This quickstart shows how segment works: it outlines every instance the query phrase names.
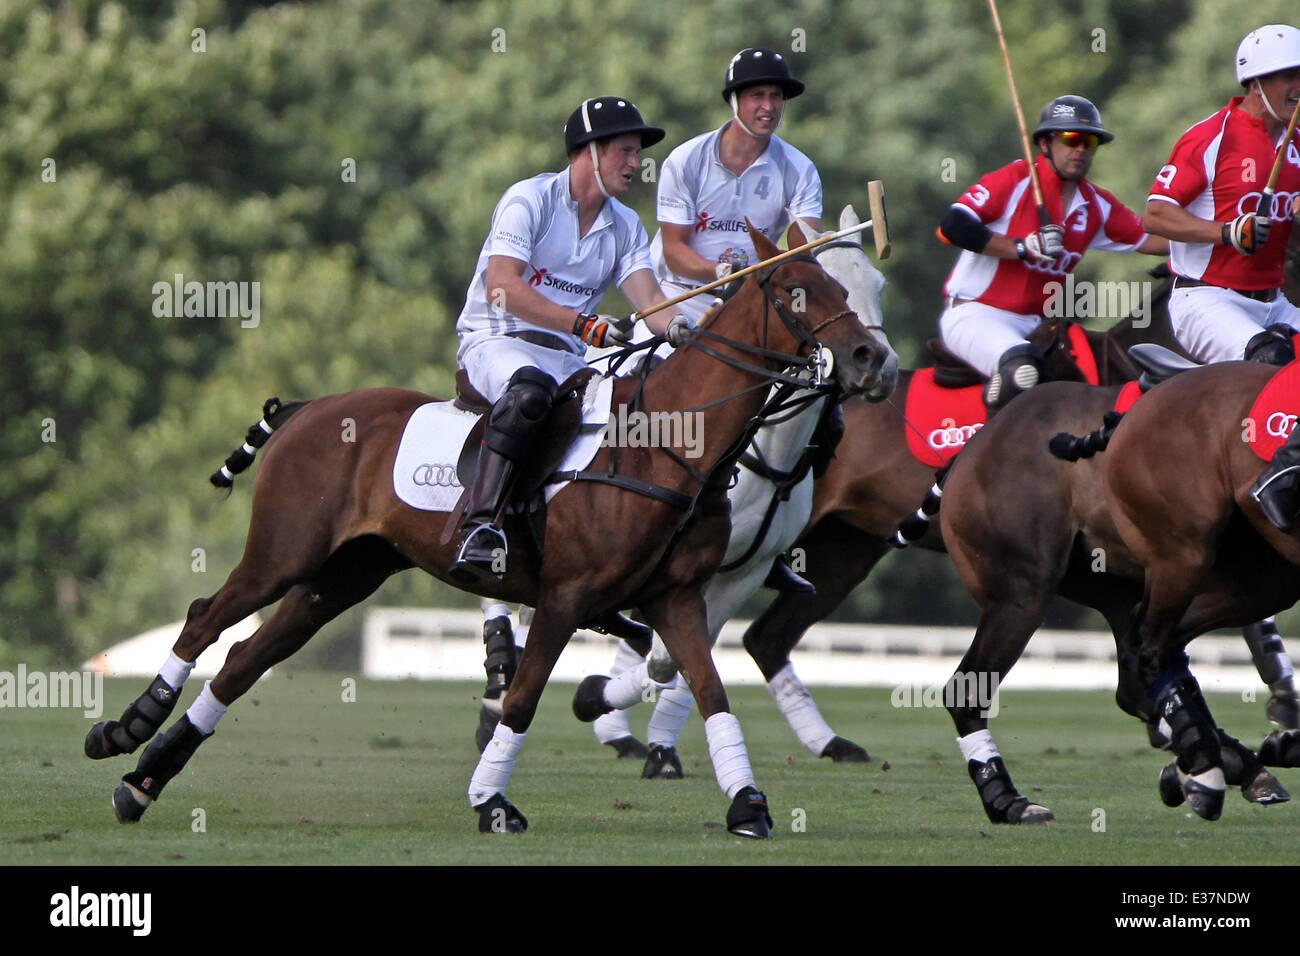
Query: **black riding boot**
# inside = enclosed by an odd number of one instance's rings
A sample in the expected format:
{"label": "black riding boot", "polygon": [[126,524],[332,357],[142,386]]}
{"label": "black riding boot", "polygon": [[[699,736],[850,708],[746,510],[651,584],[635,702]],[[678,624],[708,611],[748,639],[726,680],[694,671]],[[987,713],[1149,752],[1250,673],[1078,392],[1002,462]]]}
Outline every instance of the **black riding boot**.
{"label": "black riding boot", "polygon": [[500,581],[506,574],[507,546],[505,535],[495,523],[498,514],[509,499],[518,462],[529,453],[538,429],[551,409],[557,385],[547,374],[530,365],[517,370],[508,383],[506,391],[490,411],[478,457],[478,470],[469,493],[462,529],[462,543],[450,573],[466,585]]}
{"label": "black riding boot", "polygon": [[1250,496],[1257,501],[1266,518],[1281,531],[1290,532],[1295,518],[1300,511],[1300,427],[1292,431],[1285,444],[1277,449],[1269,465],[1250,490]]}
{"label": "black riding boot", "polygon": [[767,576],[763,583],[763,587],[775,590],[779,592],[815,594],[816,590],[815,586],[801,576],[790,567],[785,554],[777,555]]}
{"label": "black riding boot", "polygon": [[500,581],[506,570],[507,541],[504,533],[492,523],[510,491],[515,471],[514,463],[484,444],[480,448],[477,473],[469,497],[461,529],[462,541],[456,560],[450,570],[454,576],[471,581]]}

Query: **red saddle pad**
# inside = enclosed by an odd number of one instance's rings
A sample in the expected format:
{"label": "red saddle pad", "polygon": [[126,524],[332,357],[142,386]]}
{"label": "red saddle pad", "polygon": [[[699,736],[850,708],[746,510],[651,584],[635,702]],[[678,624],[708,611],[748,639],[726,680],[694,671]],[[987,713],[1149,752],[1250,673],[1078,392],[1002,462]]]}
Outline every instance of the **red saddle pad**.
{"label": "red saddle pad", "polygon": [[1071,323],[1067,328],[1070,356],[1083,374],[1087,383],[1093,385],[1100,384],[1098,370],[1094,354],[1087,340],[1085,330],[1076,323]]}
{"label": "red saddle pad", "polygon": [[1116,399],[1113,410],[1122,413],[1127,412],[1142,395],[1138,381],[1133,381],[1125,384]]}
{"label": "red saddle pad", "polygon": [[982,398],[982,386],[974,385],[956,389],[944,388],[934,384],[934,369],[921,369],[913,374],[908,390],[903,426],[909,450],[918,461],[930,467],[939,467],[948,463],[976,431],[983,427],[987,413]]}
{"label": "red saddle pad", "polygon": [[1266,461],[1271,460],[1275,451],[1285,442],[1287,437],[1296,426],[1300,411],[1300,361],[1294,361],[1279,370],[1266,384],[1259,394],[1251,408],[1247,422],[1243,426],[1244,435],[1256,455]]}

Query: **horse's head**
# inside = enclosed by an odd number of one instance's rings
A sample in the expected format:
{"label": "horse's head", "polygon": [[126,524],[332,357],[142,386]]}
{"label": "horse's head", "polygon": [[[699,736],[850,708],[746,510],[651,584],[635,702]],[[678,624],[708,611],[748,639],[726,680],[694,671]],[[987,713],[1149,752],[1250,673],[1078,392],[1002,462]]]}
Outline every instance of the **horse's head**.
{"label": "horse's head", "polygon": [[[865,397],[870,401],[881,401],[892,393],[897,383],[899,362],[883,328],[881,298],[886,279],[872,263],[862,246],[861,232],[814,249],[814,254],[825,271],[845,288],[849,307],[858,315],[877,342],[884,358],[875,385],[866,390]],[[840,214],[839,227],[840,231],[859,225],[861,221],[852,205],[846,205]],[[799,224],[808,242],[821,238],[830,233],[820,233],[801,220]]]}
{"label": "horse's head", "polygon": [[[845,288],[831,277],[810,257],[787,260],[757,274],[758,284],[771,301],[784,326],[771,327],[764,333],[771,347],[785,347],[800,355],[809,355],[816,344],[822,346],[832,357],[834,379],[848,394],[875,393],[881,390],[881,377],[887,362],[893,360],[891,381],[896,379],[897,358],[887,343],[877,339],[850,307]],[[750,235],[759,258],[768,259],[780,254],[775,245],[751,226]]]}

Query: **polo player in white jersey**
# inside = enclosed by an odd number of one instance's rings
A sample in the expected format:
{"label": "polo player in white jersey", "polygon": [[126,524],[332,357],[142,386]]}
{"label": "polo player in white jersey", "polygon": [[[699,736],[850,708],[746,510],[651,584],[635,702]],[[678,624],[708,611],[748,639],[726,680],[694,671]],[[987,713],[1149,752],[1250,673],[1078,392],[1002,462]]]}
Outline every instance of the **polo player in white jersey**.
{"label": "polo player in white jersey", "polygon": [[[460,343],[457,359],[475,389],[492,403],[462,530],[462,543],[451,572],[464,583],[501,579],[506,548],[505,534],[491,523],[510,490],[517,462],[528,453],[537,429],[550,410],[558,384],[585,367],[586,345],[601,347],[629,341],[631,322],[591,312],[612,280],[638,312],[665,301],[651,267],[647,235],[636,214],[613,197],[626,193],[640,169],[639,151],[663,140],[664,130],[646,125],[635,106],[625,98],[609,96],[583,101],[563,128],[569,165],[560,172],[539,175],[511,186],[497,205],[457,327]],[[666,310],[647,320],[655,334],[665,333],[671,316]]]}

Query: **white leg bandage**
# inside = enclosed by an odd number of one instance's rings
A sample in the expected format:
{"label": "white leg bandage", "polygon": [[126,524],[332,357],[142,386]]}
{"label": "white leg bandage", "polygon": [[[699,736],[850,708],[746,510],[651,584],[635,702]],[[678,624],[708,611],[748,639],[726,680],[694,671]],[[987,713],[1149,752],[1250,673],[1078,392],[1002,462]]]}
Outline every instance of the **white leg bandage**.
{"label": "white leg bandage", "polygon": [[481,608],[485,621],[494,619],[498,617],[510,617],[511,613],[509,608],[505,603],[486,598],[481,599]]}
{"label": "white leg bandage", "polygon": [[819,756],[835,735],[820,713],[812,697],[794,671],[792,664],[787,663],[767,685],[769,691],[800,743],[815,756]]}
{"label": "white leg bandage", "polygon": [[956,739],[964,761],[968,762],[972,760],[982,763],[986,763],[994,757],[1000,756],[998,750],[989,730],[984,729]]}
{"label": "white leg bandage", "polygon": [[647,729],[647,743],[653,745],[675,746],[694,705],[694,697],[688,689],[680,684],[660,693],[655,708]]}
{"label": "white leg bandage", "polygon": [[170,687],[179,694],[186,680],[195,666],[195,662],[186,662],[182,660],[173,652],[160,670],[158,675]]}
{"label": "white leg bandage", "polygon": [[756,786],[739,722],[732,714],[724,712],[713,715],[706,721],[705,728],[709,751],[718,784],[728,798],[733,798],[744,786]]}
{"label": "white leg bandage", "polygon": [[220,718],[226,713],[228,706],[220,703],[212,693],[210,687],[212,681],[207,681],[198,697],[189,708],[186,713],[192,725],[203,734],[208,735],[212,734]]}
{"label": "white leg bandage", "polygon": [[607,744],[624,737],[631,736],[629,714],[627,710],[614,710],[597,718],[593,723],[593,731],[598,741],[602,744]]}
{"label": "white leg bandage", "polygon": [[496,727],[492,738],[484,750],[470,781],[468,794],[471,807],[476,807],[497,793],[504,794],[518,754],[522,747],[526,734],[517,734],[505,725],[500,723]]}

